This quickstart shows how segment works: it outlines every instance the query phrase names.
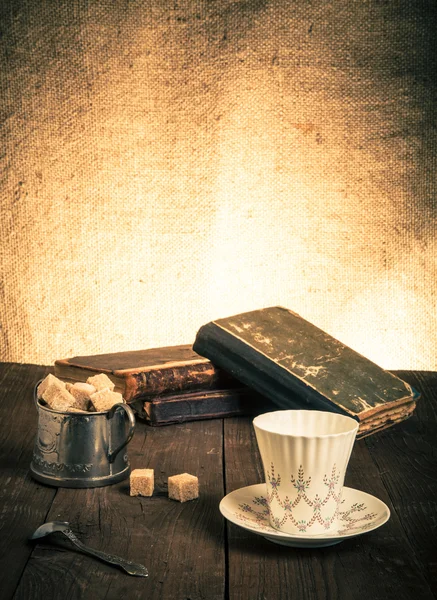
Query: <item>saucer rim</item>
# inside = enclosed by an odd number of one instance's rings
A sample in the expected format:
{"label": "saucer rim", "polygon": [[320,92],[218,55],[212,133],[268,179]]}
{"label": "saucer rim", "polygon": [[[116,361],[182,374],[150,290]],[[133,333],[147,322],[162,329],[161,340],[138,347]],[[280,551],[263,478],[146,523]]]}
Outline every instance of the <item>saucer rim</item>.
{"label": "saucer rim", "polygon": [[389,508],[382,500],[371,494],[355,488],[344,486],[343,491],[358,493],[377,501],[381,506],[381,510],[386,513],[385,518],[377,524],[362,531],[353,531],[340,534],[336,531],[318,534],[291,534],[279,531],[270,526],[270,530],[263,531],[246,523],[240,522],[235,518],[231,519],[228,515],[224,514],[224,510],[231,511],[223,507],[227,499],[228,501],[230,496],[248,490],[265,486],[265,483],[259,483],[239,488],[230,492],[223,497],[219,504],[219,509],[223,517],[234,524],[256,534],[260,535],[269,539],[273,538],[287,540],[296,540],[302,542],[321,541],[335,539],[341,541],[348,538],[352,538],[375,530],[382,526],[390,519],[391,513]]}

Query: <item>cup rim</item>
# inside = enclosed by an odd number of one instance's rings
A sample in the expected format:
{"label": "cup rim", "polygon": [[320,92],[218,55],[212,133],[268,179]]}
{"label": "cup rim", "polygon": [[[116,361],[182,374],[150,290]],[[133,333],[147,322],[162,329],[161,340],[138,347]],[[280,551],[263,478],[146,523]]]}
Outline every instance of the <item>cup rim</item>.
{"label": "cup rim", "polygon": [[[350,416],[334,412],[313,410],[297,409],[287,409],[271,411],[258,415],[253,420],[253,424],[254,428],[264,432],[282,437],[313,439],[323,439],[347,436],[358,431],[359,422]],[[271,427],[264,426],[259,422],[266,416],[277,413],[289,413],[319,413],[326,414],[343,421],[350,421],[351,427],[345,431],[334,433],[304,434],[306,433],[298,434],[282,432],[273,430]]]}

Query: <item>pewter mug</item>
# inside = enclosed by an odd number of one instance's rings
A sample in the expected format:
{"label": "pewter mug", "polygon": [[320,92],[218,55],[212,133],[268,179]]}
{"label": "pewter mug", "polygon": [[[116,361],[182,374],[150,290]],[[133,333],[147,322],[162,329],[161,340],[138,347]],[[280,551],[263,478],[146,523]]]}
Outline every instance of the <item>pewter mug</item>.
{"label": "pewter mug", "polygon": [[37,397],[37,388],[41,381],[35,386],[34,399],[38,414],[38,427],[30,469],[33,478],[46,484],[58,487],[89,488],[105,486],[121,481],[130,475],[130,465],[126,451],[122,452],[133,437],[135,425],[135,418],[132,409],[126,404],[116,404],[108,412],[70,413],[53,410],[41,404]]}

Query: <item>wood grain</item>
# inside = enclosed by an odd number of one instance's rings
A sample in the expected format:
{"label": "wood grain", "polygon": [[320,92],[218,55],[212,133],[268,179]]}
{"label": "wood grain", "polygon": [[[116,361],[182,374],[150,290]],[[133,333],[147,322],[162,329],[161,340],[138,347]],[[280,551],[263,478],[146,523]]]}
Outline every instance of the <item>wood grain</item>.
{"label": "wood grain", "polygon": [[[146,565],[150,574],[147,579],[131,577],[119,570],[92,558],[44,544],[38,546],[24,574],[17,592],[16,598],[45,597],[50,587],[57,589],[55,597],[83,599],[85,590],[87,597],[95,599],[105,598],[172,599],[176,598],[207,599],[223,599],[225,583],[224,529],[217,507],[223,494],[222,467],[222,421],[192,423],[157,429],[138,423],[129,451],[132,468],[155,468],[155,492],[151,498],[130,497],[128,480],[112,486],[90,490],[59,489],[47,520],[68,520],[81,540],[90,546],[111,554],[116,554]],[[201,498],[183,504],[169,499],[167,495],[167,476],[187,472],[199,476]],[[60,578],[59,573],[69,572],[69,577]]]}
{"label": "wood grain", "polygon": [[32,550],[32,546],[27,541],[28,536],[43,522],[57,491],[35,483],[30,477],[29,468],[37,426],[36,410],[33,404],[33,388],[36,382],[48,372],[45,367],[32,367],[14,364],[2,364],[0,368],[0,390],[1,394],[0,409],[0,526],[0,562],[8,568],[0,568],[0,587],[2,598],[12,597]]}
{"label": "wood grain", "polygon": [[436,434],[437,424],[437,373],[417,373],[399,372],[407,381],[422,393],[422,399],[418,402],[415,414],[401,426],[386,431],[377,436],[370,436],[366,442],[392,504],[400,520],[400,525],[408,538],[423,574],[437,598],[437,569],[435,533],[437,525],[437,438]]}
{"label": "wood grain", "polygon": [[[346,541],[337,546],[320,549],[302,549],[284,548],[229,523],[228,528],[229,552],[229,598],[237,600],[259,598],[274,599],[303,598],[308,599],[331,598],[397,600],[409,600],[414,597],[430,599],[434,597],[427,582],[420,572],[420,566],[414,555],[413,550],[395,512],[390,521],[378,530]],[[225,450],[226,492],[264,480],[251,420],[239,418],[225,421]],[[347,476],[346,485],[374,494],[390,506],[390,498],[381,480],[364,441],[358,441],[354,448]]]}
{"label": "wood grain", "polygon": [[[435,524],[437,485],[437,373],[403,372],[396,373],[423,393],[413,418],[355,444],[346,478],[346,485],[374,494],[389,506],[392,518],[381,528],[328,549],[297,549],[281,547],[223,520],[217,506],[225,493],[264,480],[250,416],[194,422],[153,428],[139,421],[128,452],[133,468],[155,468],[155,492],[152,498],[130,498],[128,481],[95,490],[56,489],[38,483],[29,477],[29,465],[38,424],[33,402],[33,386],[51,369],[34,365],[0,364],[0,556],[2,563],[0,578],[1,599],[90,600],[110,599],[195,600],[316,600],[390,600],[431,599],[437,597],[435,550],[437,543]],[[68,542],[52,537],[35,545],[27,539],[40,523],[53,519],[68,520],[79,537],[90,546],[146,564],[151,574],[148,579],[132,578],[120,570],[74,551]],[[183,471],[199,475],[200,499],[183,504],[167,499],[167,477]]]}

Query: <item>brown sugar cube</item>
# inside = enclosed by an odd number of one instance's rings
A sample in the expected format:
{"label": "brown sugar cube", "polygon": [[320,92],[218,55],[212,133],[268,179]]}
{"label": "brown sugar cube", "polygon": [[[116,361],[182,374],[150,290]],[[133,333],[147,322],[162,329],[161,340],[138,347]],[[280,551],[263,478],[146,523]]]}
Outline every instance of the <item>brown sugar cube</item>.
{"label": "brown sugar cube", "polygon": [[69,386],[68,390],[76,400],[75,407],[76,408],[84,411],[88,411],[91,401],[91,395],[95,393],[97,388],[87,383],[78,382],[74,384]]}
{"label": "brown sugar cube", "polygon": [[120,393],[114,392],[107,388],[96,392],[90,396],[92,406],[96,412],[101,412],[110,410],[114,405],[119,403],[123,403],[123,398]]}
{"label": "brown sugar cube", "polygon": [[75,403],[75,398],[63,387],[59,387],[58,383],[52,383],[45,389],[42,395],[42,399],[46,402],[49,407],[54,410],[66,412],[70,408],[74,407]]}
{"label": "brown sugar cube", "polygon": [[152,496],[154,488],[154,469],[134,469],[130,475],[130,496]]}
{"label": "brown sugar cube", "polygon": [[113,392],[115,385],[107,375],[103,373],[97,375],[89,377],[86,382],[86,383],[94,386],[98,392],[107,388]]}
{"label": "brown sugar cube", "polygon": [[75,382],[72,386],[71,390],[72,389],[78,390],[85,394],[89,396],[97,391],[97,389],[92,385],[87,383],[81,382]]}
{"label": "brown sugar cube", "polygon": [[197,477],[187,473],[177,475],[168,477],[168,494],[169,498],[183,502],[194,499],[199,497],[198,483],[198,479]]}
{"label": "brown sugar cube", "polygon": [[56,386],[61,389],[65,389],[65,383],[60,380],[52,374],[48,374],[44,380],[40,383],[37,389],[37,395],[38,399],[42,398],[44,393],[49,386]]}

